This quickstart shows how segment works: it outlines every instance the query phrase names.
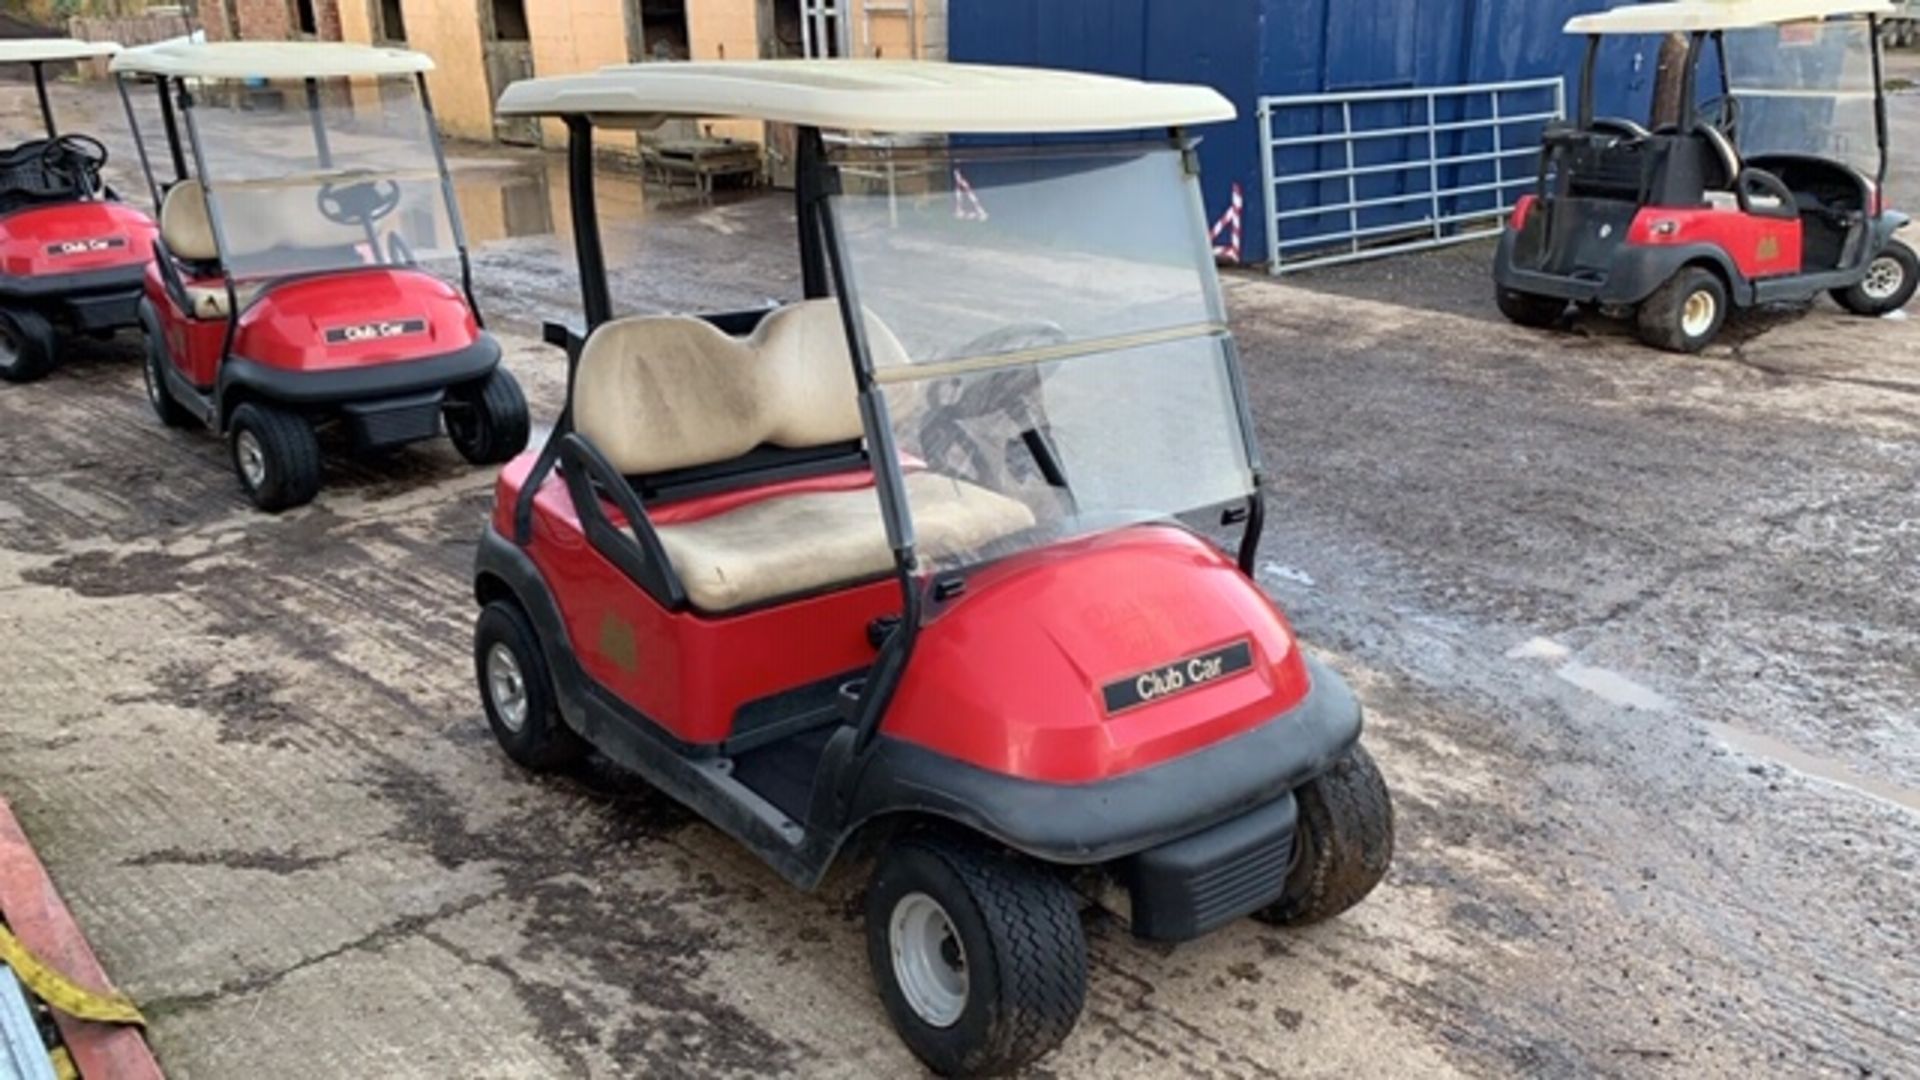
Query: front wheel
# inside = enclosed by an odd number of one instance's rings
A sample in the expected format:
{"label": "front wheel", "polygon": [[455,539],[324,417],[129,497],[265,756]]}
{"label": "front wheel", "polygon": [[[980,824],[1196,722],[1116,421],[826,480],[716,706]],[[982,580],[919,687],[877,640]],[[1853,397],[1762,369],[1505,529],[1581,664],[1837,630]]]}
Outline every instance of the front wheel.
{"label": "front wheel", "polygon": [[1296,828],[1294,865],[1280,899],[1255,913],[1256,919],[1277,925],[1292,926],[1310,924],[1336,916],[1358,904],[1381,882],[1391,862],[1393,843],[1393,817],[1390,796],[1383,777],[1365,748],[1358,744],[1324,773],[1295,791],[1300,814]]}
{"label": "front wheel", "polygon": [[1847,289],[1833,291],[1831,295],[1842,307],[1855,314],[1866,316],[1880,316],[1901,308],[1911,299],[1920,283],[1920,259],[1908,245],[1898,240],[1892,240],[1869,264],[1861,282]]}
{"label": "front wheel", "polygon": [[444,409],[444,418],[450,440],[466,460],[475,465],[499,464],[508,461],[525,449],[530,435],[529,407],[517,382],[505,369],[495,368],[484,380],[449,391]]}
{"label": "front wheel", "polygon": [[1496,288],[1496,300],[1500,311],[1509,320],[1519,325],[1540,329],[1553,328],[1559,324],[1567,309],[1567,302],[1561,299],[1523,292],[1501,286]]}
{"label": "front wheel", "polygon": [[301,416],[265,404],[247,402],[236,408],[229,427],[229,446],[234,469],[249,497],[260,510],[275,513],[309,503],[319,492],[322,474],[318,442],[310,424]]}
{"label": "front wheel", "polygon": [[1088,959],[1077,899],[1066,884],[1028,860],[980,845],[917,835],[895,843],[882,856],[866,895],[865,917],[870,963],[884,1004],[903,1042],[936,1074],[950,1076],[998,1075],[1023,1069],[1054,1049],[1074,1027],[1085,1001]]}
{"label": "front wheel", "polygon": [[1683,268],[1640,304],[1636,312],[1636,323],[1639,337],[1647,345],[1678,353],[1696,353],[1712,341],[1724,323],[1729,299],[1726,285],[1718,274],[1702,266],[1688,266]]}
{"label": "front wheel", "polygon": [[557,707],[553,685],[537,635],[525,613],[511,601],[495,600],[484,607],[476,624],[474,654],[478,682],[489,726],[508,758],[532,772],[547,772],[571,766],[587,756],[589,745],[566,724]]}
{"label": "front wheel", "polygon": [[55,336],[51,324],[36,311],[0,309],[0,379],[16,383],[32,382],[46,375],[57,363]]}

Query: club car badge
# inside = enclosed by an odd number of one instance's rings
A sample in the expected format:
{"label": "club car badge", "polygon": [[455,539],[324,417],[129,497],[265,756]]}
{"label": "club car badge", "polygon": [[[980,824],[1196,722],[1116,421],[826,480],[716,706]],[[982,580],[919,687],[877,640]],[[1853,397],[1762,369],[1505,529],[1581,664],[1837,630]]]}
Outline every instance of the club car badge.
{"label": "club car badge", "polygon": [[127,247],[127,238],[123,236],[108,236],[55,242],[46,245],[46,254],[51,257],[67,257],[123,249]]}
{"label": "club car badge", "polygon": [[355,324],[330,327],[324,331],[325,342],[330,345],[353,344],[384,340],[426,333],[428,325],[424,318],[406,318],[402,319],[379,320]]}
{"label": "club car badge", "polygon": [[1249,669],[1252,665],[1251,642],[1243,640],[1230,645],[1176,661],[1106,684],[1102,689],[1106,713],[1112,715],[1181,694]]}

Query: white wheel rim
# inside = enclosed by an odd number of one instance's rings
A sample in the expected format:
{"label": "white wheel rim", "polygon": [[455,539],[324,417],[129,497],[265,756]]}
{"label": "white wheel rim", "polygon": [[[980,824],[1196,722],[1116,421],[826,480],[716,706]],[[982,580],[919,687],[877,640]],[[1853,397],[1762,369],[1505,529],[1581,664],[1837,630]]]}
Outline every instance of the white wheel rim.
{"label": "white wheel rim", "polygon": [[251,489],[258,489],[265,484],[268,470],[265,453],[258,439],[252,431],[242,430],[235,437],[235,456],[242,478]]}
{"label": "white wheel rim", "polygon": [[1891,256],[1881,256],[1871,263],[1861,287],[1864,294],[1873,300],[1882,301],[1889,299],[1897,293],[1903,283],[1904,271],[1900,262]]}
{"label": "white wheel rim", "polygon": [[503,643],[494,643],[487,653],[486,670],[488,693],[500,722],[511,732],[519,733],[526,723],[528,712],[528,696],[523,673],[512,651]]}
{"label": "white wheel rim", "polygon": [[1718,301],[1711,292],[1700,288],[1687,297],[1682,312],[1681,327],[1687,338],[1701,337],[1711,330],[1718,312]]}
{"label": "white wheel rim", "polygon": [[915,892],[902,897],[894,906],[889,925],[889,940],[895,979],[907,1004],[922,1021],[936,1028],[949,1028],[959,1020],[968,1002],[968,974],[964,948],[948,914],[940,904],[925,893]]}
{"label": "white wheel rim", "polygon": [[12,369],[19,359],[20,351],[19,340],[10,328],[0,323],[0,368]]}

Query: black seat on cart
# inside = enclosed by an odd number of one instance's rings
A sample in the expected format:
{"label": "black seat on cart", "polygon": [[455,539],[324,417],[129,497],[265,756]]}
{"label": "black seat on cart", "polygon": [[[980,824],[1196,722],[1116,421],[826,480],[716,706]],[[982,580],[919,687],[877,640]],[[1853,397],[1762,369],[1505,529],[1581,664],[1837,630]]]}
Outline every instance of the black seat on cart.
{"label": "black seat on cart", "polygon": [[[858,441],[864,433],[839,306],[834,301],[809,301],[774,310],[746,338],[730,336],[701,319],[678,316],[621,318],[598,327],[582,349],[573,396],[573,425],[623,474],[643,476],[740,459],[764,446],[803,449]],[[656,531],[693,605],[705,611],[726,611],[885,575],[894,567],[877,496],[871,484],[842,489],[773,494],[703,518],[657,525]],[[906,481],[920,548],[931,554],[966,552],[1034,525],[1034,516],[1023,503],[950,477],[915,469]],[[886,327],[870,317],[869,334],[878,363],[904,362],[904,351]]]}

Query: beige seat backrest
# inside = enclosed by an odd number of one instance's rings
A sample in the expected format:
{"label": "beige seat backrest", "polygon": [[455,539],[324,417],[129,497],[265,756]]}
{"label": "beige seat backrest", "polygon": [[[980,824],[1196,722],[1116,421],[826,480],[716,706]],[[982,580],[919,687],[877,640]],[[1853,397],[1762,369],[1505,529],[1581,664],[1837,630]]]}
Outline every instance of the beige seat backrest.
{"label": "beige seat backrest", "polygon": [[[577,371],[573,399],[573,424],[625,475],[642,475],[730,460],[766,443],[796,450],[859,439],[863,432],[850,356],[837,302],[817,299],[784,307],[766,316],[749,338],[734,338],[701,319],[683,316],[635,317],[611,321],[596,329],[584,346]],[[896,338],[869,313],[868,334],[877,364],[902,363],[906,357]]]}
{"label": "beige seat backrest", "polygon": [[[364,234],[358,227],[327,221],[318,211],[315,189],[302,186],[286,188],[259,188],[222,196],[230,212],[222,220],[231,223],[236,212],[248,222],[245,238],[227,236],[236,254],[253,254],[277,248],[316,248],[348,246],[364,242]],[[163,201],[160,222],[162,240],[176,257],[194,261],[210,261],[219,258],[204,187],[198,179],[186,179],[171,188]],[[247,202],[242,209],[234,210],[240,199]]]}
{"label": "beige seat backrest", "polygon": [[168,250],[177,258],[196,261],[214,260],[218,255],[203,186],[197,179],[185,179],[174,185],[165,195],[160,216],[160,235]]}

